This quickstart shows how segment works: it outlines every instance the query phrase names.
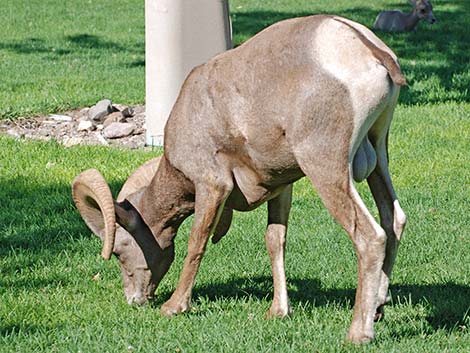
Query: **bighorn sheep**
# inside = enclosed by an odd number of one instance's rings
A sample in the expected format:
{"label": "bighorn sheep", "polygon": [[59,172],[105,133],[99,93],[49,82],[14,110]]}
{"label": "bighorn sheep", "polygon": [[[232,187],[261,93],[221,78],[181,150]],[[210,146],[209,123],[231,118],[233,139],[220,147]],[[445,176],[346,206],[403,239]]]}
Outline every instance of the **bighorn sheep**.
{"label": "bighorn sheep", "polygon": [[420,20],[425,20],[432,24],[436,22],[436,19],[433,14],[432,9],[432,5],[430,0],[408,0],[412,7],[413,5],[413,9],[410,13],[406,14],[399,10],[389,10],[380,12],[376,18],[374,25],[375,29],[391,32],[404,32],[415,31]]}
{"label": "bighorn sheep", "polygon": [[[387,301],[388,287],[396,252],[406,219],[397,199],[388,170],[388,133],[400,86],[406,84],[394,53],[370,31],[362,25],[336,16],[319,15],[282,21],[269,27],[236,49],[220,54],[192,71],[186,79],[165,128],[164,154],[151,181],[144,180],[140,189],[115,202],[103,177],[95,170],[85,171],[74,180],[73,192],[76,205],[90,228],[104,239],[103,256],[108,259],[114,251],[121,262],[128,301],[142,302],[153,295],[159,282],[168,270],[174,258],[174,238],[183,219],[194,213],[194,220],[188,242],[188,250],[176,291],[161,307],[162,315],[169,316],[189,310],[193,284],[210,235],[215,242],[229,230],[233,210],[250,211],[264,202],[268,202],[268,223],[265,238],[272,266],[274,296],[268,315],[284,317],[291,312],[284,273],[284,247],[292,194],[292,183],[305,175],[309,178],[328,210],[350,236],[358,257],[358,286],[353,317],[348,339],[354,342],[367,342],[374,337],[373,323]],[[379,210],[381,226],[373,219],[356,190],[353,180],[367,180]],[[125,261],[139,261],[142,265],[134,266],[144,274],[138,279],[126,270]],[[115,234],[116,222],[127,231]],[[134,251],[125,245],[132,242]]]}

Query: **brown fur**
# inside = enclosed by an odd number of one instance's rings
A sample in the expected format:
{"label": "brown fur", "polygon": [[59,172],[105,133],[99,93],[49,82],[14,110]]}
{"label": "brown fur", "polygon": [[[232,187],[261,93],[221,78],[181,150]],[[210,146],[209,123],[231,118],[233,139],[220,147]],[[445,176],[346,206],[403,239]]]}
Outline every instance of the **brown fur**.
{"label": "brown fur", "polygon": [[334,19],[346,25],[356,32],[356,34],[358,37],[364,44],[389,72],[391,78],[395,84],[399,86],[403,86],[407,84],[406,79],[402,73],[401,69],[396,61],[392,58],[390,54],[383,50],[379,48],[369,41],[362,33],[346,22],[336,18]]}
{"label": "brown fur", "polygon": [[[141,244],[150,243],[157,255],[155,262],[147,264],[152,274],[145,294],[150,297],[173,260],[173,240],[182,221],[194,212],[194,220],[188,242],[188,252],[176,290],[171,297],[161,308],[162,314],[168,316],[189,310],[193,284],[209,238],[215,232],[215,243],[229,230],[233,210],[249,211],[268,201],[268,226],[266,232],[266,244],[273,268],[274,298],[269,312],[269,316],[285,316],[290,313],[284,269],[284,248],[293,182],[304,176],[309,178],[329,211],[348,233],[358,254],[358,287],[352,325],[348,337],[352,342],[365,342],[373,338],[373,320],[377,309],[385,303],[387,290],[397,246],[405,221],[405,216],[399,205],[389,176],[387,154],[387,136],[399,90],[404,80],[393,52],[369,31],[352,22],[333,16],[314,16],[280,22],[263,31],[236,49],[221,54],[193,70],[185,81],[165,128],[165,153],[150,184],[116,204],[117,221]],[[370,185],[379,208],[384,229],[375,222],[360,198],[352,181],[352,164],[357,148],[366,139],[377,157],[377,165],[371,174]],[[337,35],[331,43],[318,34],[337,30]],[[354,77],[354,82],[348,81],[347,77]]]}

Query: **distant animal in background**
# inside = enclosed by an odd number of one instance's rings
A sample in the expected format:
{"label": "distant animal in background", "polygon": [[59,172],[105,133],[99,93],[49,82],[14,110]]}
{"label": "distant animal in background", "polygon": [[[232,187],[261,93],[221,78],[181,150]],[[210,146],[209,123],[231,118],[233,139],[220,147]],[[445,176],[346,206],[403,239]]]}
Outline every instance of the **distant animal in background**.
{"label": "distant animal in background", "polygon": [[415,31],[420,20],[424,20],[432,24],[436,22],[436,19],[433,14],[432,10],[433,8],[430,0],[409,0],[409,3],[413,6],[413,10],[410,13],[406,14],[399,10],[392,10],[379,12],[374,24],[374,28],[380,30],[388,32],[404,32]]}

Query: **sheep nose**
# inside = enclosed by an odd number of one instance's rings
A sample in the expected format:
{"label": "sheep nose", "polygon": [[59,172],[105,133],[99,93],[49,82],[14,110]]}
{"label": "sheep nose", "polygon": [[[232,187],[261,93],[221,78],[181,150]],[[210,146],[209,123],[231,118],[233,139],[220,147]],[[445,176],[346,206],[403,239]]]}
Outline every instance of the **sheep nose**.
{"label": "sheep nose", "polygon": [[134,296],[129,297],[127,301],[129,305],[135,304],[140,305],[145,304],[149,298],[144,296],[142,296],[136,293],[136,294],[132,295]]}

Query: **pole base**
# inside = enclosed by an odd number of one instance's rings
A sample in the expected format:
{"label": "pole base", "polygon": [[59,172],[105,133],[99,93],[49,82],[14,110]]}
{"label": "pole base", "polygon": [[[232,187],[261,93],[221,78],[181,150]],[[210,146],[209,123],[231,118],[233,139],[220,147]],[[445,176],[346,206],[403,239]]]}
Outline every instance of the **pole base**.
{"label": "pole base", "polygon": [[149,146],[163,147],[164,143],[164,138],[163,134],[161,135],[151,135],[147,130],[146,135],[146,145]]}

